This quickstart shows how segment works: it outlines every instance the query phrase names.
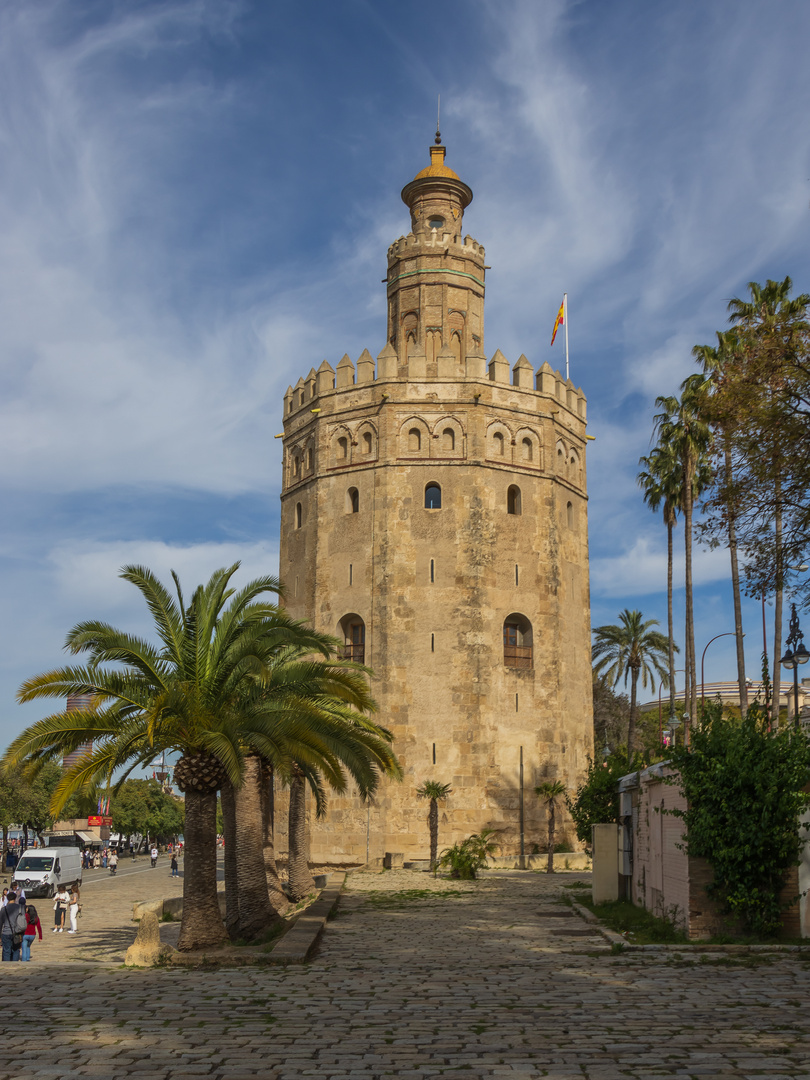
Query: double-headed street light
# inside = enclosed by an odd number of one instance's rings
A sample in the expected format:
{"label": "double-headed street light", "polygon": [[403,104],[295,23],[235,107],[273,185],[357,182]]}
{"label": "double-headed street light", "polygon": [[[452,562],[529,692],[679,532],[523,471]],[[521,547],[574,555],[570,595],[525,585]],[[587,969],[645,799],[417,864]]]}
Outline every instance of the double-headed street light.
{"label": "double-headed street light", "polygon": [[786,640],[787,650],[779,662],[785,667],[793,670],[794,684],[794,724],[798,727],[800,723],[799,719],[798,668],[800,664],[804,664],[810,659],[810,655],[803,642],[803,635],[800,628],[795,602],[793,603],[788,635]]}

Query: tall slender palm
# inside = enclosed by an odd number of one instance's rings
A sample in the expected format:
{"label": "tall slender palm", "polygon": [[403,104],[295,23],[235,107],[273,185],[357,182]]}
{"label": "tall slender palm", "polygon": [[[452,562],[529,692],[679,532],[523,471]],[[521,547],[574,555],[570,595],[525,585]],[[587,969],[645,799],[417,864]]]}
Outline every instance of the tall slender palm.
{"label": "tall slender palm", "polygon": [[631,685],[630,712],[627,741],[628,761],[632,760],[637,714],[637,686],[640,677],[643,688],[649,685],[652,692],[655,688],[654,674],[658,676],[665,687],[668,683],[666,665],[669,643],[664,635],[649,628],[659,625],[657,619],[644,620],[640,611],[626,609],[620,612],[620,625],[605,625],[595,629],[592,653],[594,669],[598,675],[604,674],[614,687],[622,678],[626,686],[629,676]]}
{"label": "tall slender palm", "polygon": [[[719,423],[719,434],[723,458],[723,500],[726,510],[727,544],[730,556],[735,624],[735,631],[738,685],[741,714],[744,718],[748,708],[748,691],[745,672],[744,635],[743,631],[741,595],[736,527],[736,503],[731,443],[732,435],[727,422]],[[695,346],[692,351],[695,359],[701,362],[704,372],[713,383],[722,377],[726,361],[735,354],[737,347],[737,337],[731,332],[717,332],[718,347],[704,346]]]}
{"label": "tall slender palm", "polygon": [[667,532],[667,602],[668,624],[668,665],[670,704],[670,719],[675,715],[675,692],[673,590],[673,533],[683,498],[683,474],[680,462],[670,445],[654,447],[649,456],[639,458],[639,464],[643,466],[643,471],[638,474],[637,480],[643,491],[644,500],[654,513],[663,505],[663,517]]}
{"label": "tall slender palm", "polygon": [[694,718],[697,707],[697,690],[694,627],[692,559],[693,539],[693,510],[695,501],[700,493],[700,481],[710,444],[710,430],[705,413],[705,399],[709,382],[704,375],[696,374],[688,377],[681,385],[681,397],[662,396],[656,399],[656,404],[662,411],[655,416],[654,421],[660,444],[669,446],[680,460],[683,472],[683,497],[685,564],[685,667],[690,716]]}
{"label": "tall slender palm", "polygon": [[561,781],[553,781],[549,780],[535,787],[535,793],[545,805],[547,817],[547,873],[554,873],[554,843],[556,824],[556,812],[557,800],[566,794],[566,785]]}
{"label": "tall slender palm", "polygon": [[[748,282],[749,299],[734,298],[728,302],[729,322],[763,333],[770,329],[778,316],[802,319],[810,302],[810,294],[803,294],[791,299],[792,281],[788,275],[783,281],[767,280],[764,287],[756,282]],[[780,660],[782,649],[783,600],[786,569],[782,555],[783,543],[783,515],[781,489],[781,454],[784,450],[776,440],[773,449],[774,458],[772,466],[775,499],[774,526],[775,568],[774,593],[775,591],[773,674],[773,684],[774,690],[771,711],[772,720],[778,724],[780,702],[779,687],[781,679]],[[764,387],[764,391],[768,394],[772,388]]]}
{"label": "tall slender palm", "polygon": [[430,868],[433,872],[437,866],[438,852],[438,801],[446,799],[451,792],[450,784],[442,784],[437,781],[427,780],[416,790],[417,798],[425,798],[429,800],[429,809],[428,820],[430,844]]}

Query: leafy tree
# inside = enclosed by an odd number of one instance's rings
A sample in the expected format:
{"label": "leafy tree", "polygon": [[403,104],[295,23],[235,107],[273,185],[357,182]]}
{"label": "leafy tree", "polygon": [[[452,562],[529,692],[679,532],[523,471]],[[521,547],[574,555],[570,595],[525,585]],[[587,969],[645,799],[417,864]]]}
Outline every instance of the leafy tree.
{"label": "leafy tree", "polygon": [[553,861],[554,857],[554,838],[555,832],[557,800],[566,794],[566,787],[562,781],[548,780],[535,787],[535,793],[545,805],[547,820],[547,848],[548,852],[547,865],[547,873],[554,873]]}
{"label": "leafy tree", "polygon": [[[792,282],[788,276],[782,281],[768,281],[765,286],[749,282],[749,299],[734,299],[729,303],[730,319],[735,325],[733,349],[725,349],[710,399],[711,419],[726,435],[732,469],[708,499],[710,534],[719,536],[733,517],[738,542],[745,555],[744,573],[748,595],[775,594],[774,631],[774,685],[778,685],[784,590],[790,583],[792,566],[802,561],[810,543],[810,352],[810,328],[807,321],[808,293],[791,299]],[[810,598],[810,582],[806,579],[795,582],[795,591],[807,603]],[[774,695],[772,718],[777,719],[778,695]]]}
{"label": "leafy tree", "polygon": [[437,781],[427,780],[416,792],[418,798],[424,798],[429,800],[429,807],[428,822],[430,842],[430,869],[435,872],[437,866],[438,838],[438,801],[446,799],[451,792],[450,784],[442,784]]}
{"label": "leafy tree", "polygon": [[[748,691],[745,673],[745,660],[737,534],[737,504],[730,504],[725,518],[727,547],[729,551],[731,566],[739,698],[741,713],[746,713],[748,706]],[[727,359],[733,356],[738,346],[737,337],[731,332],[722,333],[717,332],[718,347],[696,346],[693,350],[693,356],[702,364],[705,374],[710,378],[712,393],[722,379]],[[715,453],[722,457],[721,488],[728,490],[734,487],[734,474],[732,448],[733,430],[727,418],[724,423],[717,424],[719,437],[714,440]],[[707,416],[712,417],[711,397],[707,403]]]}
{"label": "leafy tree", "polygon": [[710,429],[706,417],[706,402],[708,381],[704,375],[695,374],[688,377],[681,385],[681,397],[663,396],[656,399],[656,406],[662,410],[653,418],[660,445],[669,447],[681,464],[684,523],[686,622],[685,633],[685,667],[687,694],[690,704],[690,716],[695,717],[697,706],[696,659],[694,632],[692,560],[693,537],[693,510],[695,502],[701,493],[700,482],[704,474],[710,442]]}
{"label": "leafy tree", "polygon": [[606,678],[592,671],[593,715],[594,745],[599,754],[606,746],[615,748],[624,744],[629,720],[630,702],[626,694],[617,693]]}
{"label": "leafy tree", "polygon": [[640,611],[625,609],[620,615],[620,625],[605,625],[595,629],[592,653],[596,675],[604,675],[609,683],[615,687],[622,678],[626,686],[629,677],[631,682],[630,711],[627,740],[628,756],[632,754],[635,747],[635,731],[637,715],[637,686],[640,677],[643,687],[655,688],[654,673],[667,685],[668,678],[665,667],[669,644],[665,636],[649,628],[659,625],[656,619],[644,621]]}
{"label": "leafy tree", "polygon": [[615,751],[602,761],[588,760],[588,769],[585,780],[577,789],[575,798],[566,798],[567,806],[573,820],[578,840],[590,847],[592,840],[592,825],[619,822],[619,799],[618,786],[620,778],[641,767],[643,763],[640,754],[635,754],[630,762],[624,752]]}
{"label": "leafy tree", "polygon": [[182,800],[166,793],[158,782],[152,779],[129,779],[122,784],[111,801],[111,814],[113,822],[113,830],[125,836],[141,833],[160,840],[173,839],[184,832],[184,805]]}
{"label": "leafy tree", "polygon": [[713,868],[713,880],[708,892],[722,903],[726,911],[742,920],[746,930],[763,937],[777,934],[785,902],[781,895],[789,868],[798,865],[804,840],[799,831],[799,815],[810,803],[810,794],[805,790],[810,779],[810,744],[802,733],[788,729],[773,734],[767,712],[754,702],[743,719],[724,713],[721,707],[707,704],[702,723],[693,730],[690,747],[677,747],[669,755],[677,775],[670,779],[682,789],[689,809],[672,812],[685,821],[688,854],[706,858]]}

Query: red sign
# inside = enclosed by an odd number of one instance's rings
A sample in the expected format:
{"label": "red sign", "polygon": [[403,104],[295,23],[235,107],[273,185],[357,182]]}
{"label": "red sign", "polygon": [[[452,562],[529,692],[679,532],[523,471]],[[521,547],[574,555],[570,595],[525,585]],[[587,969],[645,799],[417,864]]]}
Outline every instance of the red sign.
{"label": "red sign", "polygon": [[95,816],[88,816],[87,822],[89,826],[93,826],[112,827],[112,816],[101,816],[97,815]]}

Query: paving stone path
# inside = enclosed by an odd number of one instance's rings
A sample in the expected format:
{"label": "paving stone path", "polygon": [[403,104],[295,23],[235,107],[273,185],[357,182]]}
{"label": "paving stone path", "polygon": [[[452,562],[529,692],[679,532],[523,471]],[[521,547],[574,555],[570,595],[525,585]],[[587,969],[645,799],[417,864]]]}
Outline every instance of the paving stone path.
{"label": "paving stone path", "polygon": [[588,875],[490,874],[477,883],[451,882],[415,872],[350,875],[338,917],[329,924],[313,961],[304,967],[129,971],[104,963],[70,962],[5,966],[0,1024],[6,1031],[0,1077],[210,1078],[289,1080],[294,1078],[471,1077],[637,1078],[732,1077],[810,1078],[810,965],[793,954],[741,957],[611,953],[604,939],[558,903],[565,884]]}

